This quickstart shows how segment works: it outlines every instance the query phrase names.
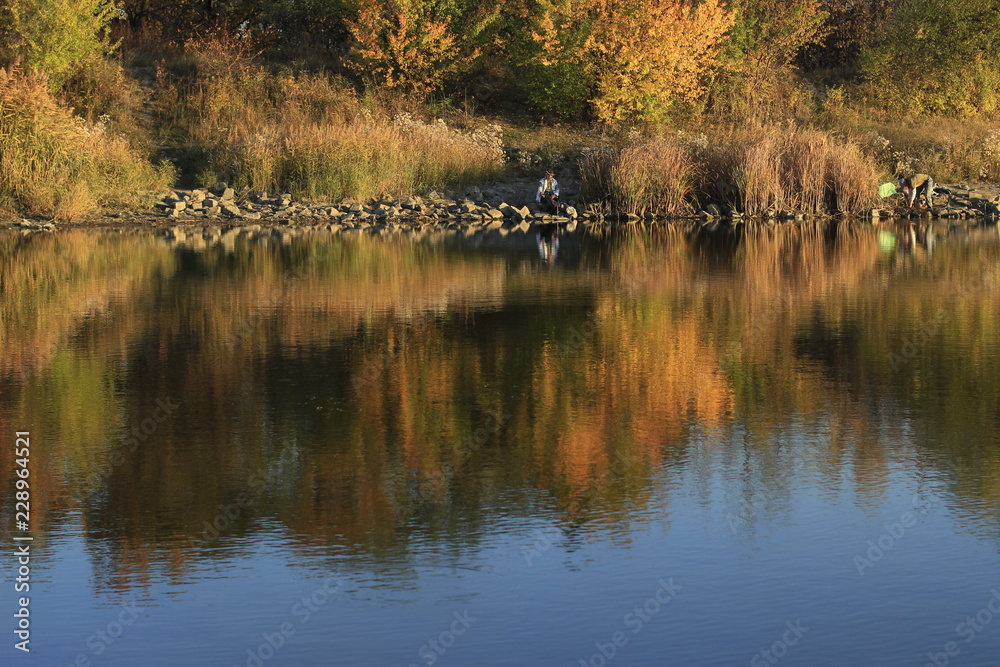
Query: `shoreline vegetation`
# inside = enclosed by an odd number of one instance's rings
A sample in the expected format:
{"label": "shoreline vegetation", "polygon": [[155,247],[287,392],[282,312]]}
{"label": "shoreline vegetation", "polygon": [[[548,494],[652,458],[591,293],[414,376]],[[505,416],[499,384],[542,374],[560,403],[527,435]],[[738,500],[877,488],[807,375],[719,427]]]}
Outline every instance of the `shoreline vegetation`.
{"label": "shoreline vegetation", "polygon": [[[528,208],[531,181],[551,167],[567,188],[581,220],[700,217],[763,220],[839,215],[889,216],[876,192],[878,183],[925,171],[941,183],[1000,182],[1000,56],[970,56],[995,42],[999,18],[982,19],[983,0],[840,3],[804,0],[667,2],[656,0],[509,3],[415,0],[291,2],[265,12],[248,0],[226,5],[125,3],[115,12],[97,0],[83,0],[83,8],[41,6],[41,0],[9,0],[0,11],[0,220],[25,216],[71,222],[127,211],[172,217],[290,221],[301,216],[364,220],[400,216],[521,222],[546,219]],[[929,212],[944,217],[997,213],[986,200],[980,205]],[[66,14],[53,23],[32,20],[42,10]],[[496,183],[519,184],[508,194]]]}

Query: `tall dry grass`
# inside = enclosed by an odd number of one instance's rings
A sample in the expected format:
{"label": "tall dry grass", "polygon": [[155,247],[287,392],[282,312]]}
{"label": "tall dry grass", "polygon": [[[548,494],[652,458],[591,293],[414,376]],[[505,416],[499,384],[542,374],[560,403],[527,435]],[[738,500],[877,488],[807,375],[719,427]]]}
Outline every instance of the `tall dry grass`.
{"label": "tall dry grass", "polygon": [[600,202],[604,207],[623,213],[653,212],[673,216],[685,213],[694,199],[702,206],[713,203],[731,207],[751,216],[765,216],[787,211],[815,214],[858,211],[874,205],[880,172],[875,163],[858,145],[822,131],[791,126],[769,127],[721,132],[710,137],[685,135],[641,140],[621,149],[607,149],[590,153],[581,160],[582,193],[586,200]]}
{"label": "tall dry grass", "polygon": [[598,207],[623,213],[640,215],[648,212],[672,216],[682,215],[691,211],[691,195],[695,186],[696,166],[690,150],[677,138],[668,135],[637,142],[620,149],[604,149],[585,153],[581,163],[581,195],[584,200],[596,203]]}
{"label": "tall dry grass", "polygon": [[367,199],[383,195],[400,196],[431,188],[442,188],[482,180],[502,170],[504,159],[499,126],[486,126],[474,132],[462,132],[439,121],[425,122],[407,113],[394,114],[364,105],[346,83],[322,73],[268,71],[228,41],[216,38],[187,44],[187,61],[172,72],[161,72],[159,97],[163,118],[176,134],[175,139],[188,144],[192,152],[203,157],[198,179],[207,184],[221,179],[244,189],[290,192],[311,197]]}
{"label": "tall dry grass", "polygon": [[127,206],[141,203],[141,192],[165,189],[173,180],[172,168],[153,166],[120,135],[109,130],[102,119],[93,124],[77,117],[50,94],[45,77],[16,70],[0,70],[0,212],[43,215],[63,219],[79,218],[105,205]]}

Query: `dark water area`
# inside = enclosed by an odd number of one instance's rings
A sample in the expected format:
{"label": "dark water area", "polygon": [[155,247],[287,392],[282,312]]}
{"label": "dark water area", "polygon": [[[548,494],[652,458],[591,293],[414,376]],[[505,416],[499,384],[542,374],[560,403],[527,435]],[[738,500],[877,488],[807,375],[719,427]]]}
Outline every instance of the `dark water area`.
{"label": "dark water area", "polygon": [[[938,233],[840,223],[709,233],[684,225],[609,234],[566,233],[540,247],[534,236],[402,239],[318,235],[170,239],[148,231],[63,231],[47,234],[0,233],[0,523],[4,665],[592,665],[997,665],[1000,648],[1000,244],[996,226]],[[30,534],[30,655],[16,649],[17,549]],[[15,516],[18,431],[30,431],[30,531],[17,528]]]}

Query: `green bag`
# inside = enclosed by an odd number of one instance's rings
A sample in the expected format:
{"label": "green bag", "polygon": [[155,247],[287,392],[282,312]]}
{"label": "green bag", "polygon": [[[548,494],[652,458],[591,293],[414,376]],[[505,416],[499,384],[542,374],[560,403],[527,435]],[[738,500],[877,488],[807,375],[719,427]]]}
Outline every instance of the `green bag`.
{"label": "green bag", "polygon": [[878,193],[880,197],[884,199],[893,195],[897,193],[896,185],[891,182],[883,182],[878,187]]}

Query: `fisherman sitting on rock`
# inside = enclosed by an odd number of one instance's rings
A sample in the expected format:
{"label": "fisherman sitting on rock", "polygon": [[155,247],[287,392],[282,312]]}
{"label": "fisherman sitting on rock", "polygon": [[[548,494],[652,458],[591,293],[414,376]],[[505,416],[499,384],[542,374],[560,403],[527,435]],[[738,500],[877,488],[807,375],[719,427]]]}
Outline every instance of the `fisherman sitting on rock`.
{"label": "fisherman sitting on rock", "polygon": [[545,177],[540,180],[536,196],[536,203],[538,203],[543,211],[555,214],[559,214],[561,206],[559,199],[559,185],[552,171],[548,170]]}

